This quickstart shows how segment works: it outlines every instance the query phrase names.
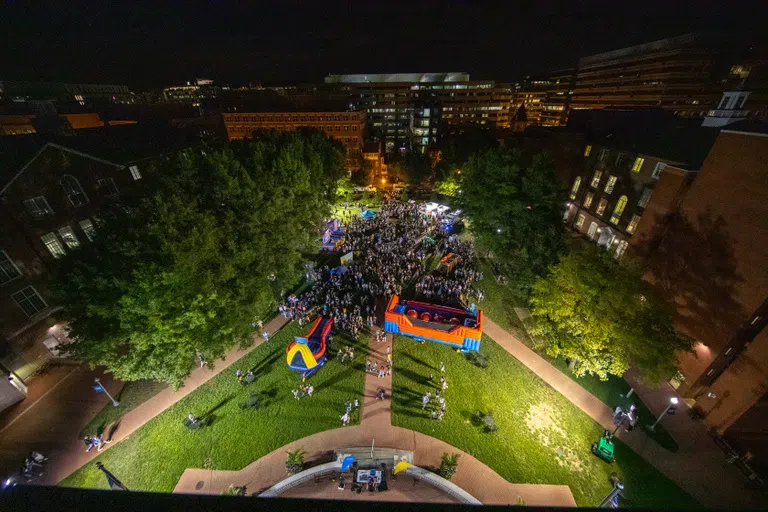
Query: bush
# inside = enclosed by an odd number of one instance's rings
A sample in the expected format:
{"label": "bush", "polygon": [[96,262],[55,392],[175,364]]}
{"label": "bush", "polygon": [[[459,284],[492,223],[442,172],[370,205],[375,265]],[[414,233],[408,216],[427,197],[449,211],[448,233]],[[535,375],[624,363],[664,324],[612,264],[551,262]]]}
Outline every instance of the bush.
{"label": "bush", "polygon": [[486,432],[493,433],[497,432],[497,426],[496,426],[492,411],[482,412],[484,411],[479,411],[478,416]]}
{"label": "bush", "polygon": [[440,476],[446,479],[450,481],[451,477],[457,472],[459,454],[452,454],[444,453],[441,458],[441,461],[439,471]]}
{"label": "bush", "polygon": [[299,448],[295,450],[287,452],[287,457],[285,465],[287,473],[294,475],[302,471],[304,463],[304,458],[305,452],[303,448]]}

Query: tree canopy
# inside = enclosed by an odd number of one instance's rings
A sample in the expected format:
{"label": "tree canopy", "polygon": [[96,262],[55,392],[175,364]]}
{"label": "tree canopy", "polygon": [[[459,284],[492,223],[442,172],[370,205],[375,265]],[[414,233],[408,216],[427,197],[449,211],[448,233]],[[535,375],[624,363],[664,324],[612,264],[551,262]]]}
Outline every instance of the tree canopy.
{"label": "tree canopy", "polygon": [[561,258],[559,263],[553,266],[549,274],[536,282],[531,295],[532,333],[548,340],[547,351],[550,356],[567,358],[576,362],[574,372],[580,376],[590,373],[606,379],[608,374],[622,376],[632,363],[648,383],[658,383],[670,377],[676,369],[676,351],[692,351],[692,340],[676,335],[669,307],[652,285],[641,279],[642,271],[632,263],[618,261],[608,252],[596,246],[591,245]]}
{"label": "tree canopy", "polygon": [[62,317],[69,322],[73,356],[94,366],[102,365],[122,380],[152,379],[179,385],[194,367],[196,356],[202,355],[209,364],[237,343],[250,343],[254,318],[271,307],[281,291],[297,282],[302,272],[302,254],[317,249],[318,227],[327,215],[339,180],[343,175],[343,147],[312,130],[293,133],[262,132],[252,141],[235,143],[223,149],[188,149],[158,163],[150,193],[132,204],[117,205],[101,217],[94,240],[61,260],[50,285],[57,302],[63,306]]}
{"label": "tree canopy", "polygon": [[462,193],[458,195],[460,204],[471,221],[473,230],[481,247],[490,249],[520,295],[525,295],[537,276],[544,275],[549,265],[556,262],[563,243],[563,231],[562,212],[565,202],[560,190],[560,183],[555,174],[552,160],[547,155],[537,155],[531,158],[524,156],[519,150],[503,148],[486,149],[470,157],[460,175]]}

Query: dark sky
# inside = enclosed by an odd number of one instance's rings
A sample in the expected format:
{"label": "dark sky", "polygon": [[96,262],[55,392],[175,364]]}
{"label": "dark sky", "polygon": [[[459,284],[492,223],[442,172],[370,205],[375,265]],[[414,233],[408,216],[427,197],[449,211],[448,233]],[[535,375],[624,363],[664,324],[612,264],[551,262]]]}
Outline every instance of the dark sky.
{"label": "dark sky", "polygon": [[138,89],[202,77],[213,78],[217,83],[276,82],[320,82],[327,73],[445,71],[468,71],[473,78],[512,81],[526,76],[572,66],[578,57],[692,31],[766,26],[765,0],[716,2],[704,0],[686,2],[647,0],[617,0],[595,3],[578,0],[556,3],[543,0],[521,3],[510,0],[497,3],[480,2],[364,0],[353,2],[266,2],[102,0],[58,0],[42,8],[36,1],[0,0],[0,79],[40,79],[76,82],[121,83]]}

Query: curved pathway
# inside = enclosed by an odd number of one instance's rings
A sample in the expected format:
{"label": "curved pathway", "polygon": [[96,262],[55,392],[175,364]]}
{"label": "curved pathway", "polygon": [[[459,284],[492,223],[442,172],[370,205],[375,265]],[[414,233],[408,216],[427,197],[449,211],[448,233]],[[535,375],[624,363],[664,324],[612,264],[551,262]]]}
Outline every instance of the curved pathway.
{"label": "curved pathway", "polygon": [[[254,343],[243,349],[236,347],[227,352],[223,360],[217,360],[211,368],[205,367],[195,369],[185,381],[183,386],[177,390],[170,386],[127,413],[117,420],[117,427],[112,436],[112,441],[119,442],[127,437],[150,420],[194,391],[203,384],[236,362],[262,343],[263,339],[257,332],[254,336]],[[98,455],[97,450],[85,452],[83,441],[76,436],[70,436],[68,440],[50,449],[46,454],[51,458],[46,465],[45,475],[38,482],[43,485],[55,485],[68,476],[89,462]],[[289,322],[282,315],[278,315],[264,327],[272,335]],[[98,396],[106,406],[107,398],[99,394]],[[87,422],[77,426],[77,431],[86,426]],[[93,410],[94,415],[100,411],[101,406]],[[107,450],[116,443],[104,445]],[[110,431],[110,425],[106,425],[106,431]],[[86,387],[93,385],[91,380]]]}
{"label": "curved pathway", "polygon": [[[724,509],[748,509],[765,508],[765,496],[759,491],[744,489],[745,480],[734,466],[726,464],[724,455],[706,432],[702,424],[691,421],[684,410],[680,410],[675,416],[665,419],[665,427],[671,424],[683,426],[667,430],[675,431],[680,450],[674,453],[663,448],[640,429],[636,429],[630,434],[622,430],[616,435],[645,460],[664,474],[701,503],[713,508]],[[509,353],[606,429],[614,430],[612,412],[609,407],[493,321],[486,316],[484,320],[484,332]],[[628,377],[629,382],[634,385],[655,414],[662,413],[669,397],[677,394],[670,386],[662,392],[664,399],[651,402],[644,395],[654,392],[638,383],[630,370]]]}
{"label": "curved pathway", "polygon": [[[186,469],[173,492],[190,493],[219,494],[231,485],[246,486],[249,494],[268,488],[285,478],[285,452],[301,447],[306,451],[308,460],[327,460],[330,452],[346,448],[370,446],[373,441],[376,447],[394,448],[414,452],[414,464],[424,467],[438,467],[443,452],[461,454],[458,470],[451,481],[471,494],[485,504],[517,504],[521,497],[529,506],[550,506],[575,507],[576,503],[567,485],[519,484],[510,483],[477,459],[438,439],[410,430],[391,425],[391,376],[380,379],[369,373],[366,378],[361,422],[359,426],[344,427],[318,433],[288,444],[255,461],[240,471],[228,471],[197,469]],[[386,361],[385,349],[391,345],[392,337],[388,335],[386,343],[377,343],[372,337],[369,343],[371,360]],[[388,399],[376,401],[375,396],[379,388],[385,388]]]}

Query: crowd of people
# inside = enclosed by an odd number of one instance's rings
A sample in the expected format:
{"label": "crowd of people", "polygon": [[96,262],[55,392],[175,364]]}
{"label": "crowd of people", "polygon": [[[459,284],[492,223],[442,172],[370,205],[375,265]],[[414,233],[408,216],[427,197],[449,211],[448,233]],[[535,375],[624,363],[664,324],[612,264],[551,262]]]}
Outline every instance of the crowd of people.
{"label": "crowd of people", "polygon": [[475,270],[474,249],[473,243],[460,241],[456,235],[451,235],[445,245],[444,254],[453,253],[460,258],[451,270],[425,275],[416,285],[415,289],[417,297],[426,301],[433,301],[441,304],[454,306],[467,305],[484,298],[483,292],[472,284],[483,279],[483,273]]}
{"label": "crowd of people", "polygon": [[353,261],[343,268],[332,268],[327,265],[311,271],[308,276],[315,282],[314,287],[299,299],[293,296],[278,308],[286,318],[307,321],[314,315],[320,313],[334,316],[334,327],[348,332],[356,339],[365,327],[369,328],[376,324],[377,310],[376,298],[402,293],[404,286],[413,279],[421,277],[424,271],[423,261],[430,250],[422,240],[439,229],[439,220],[421,215],[416,204],[391,201],[383,204],[376,216],[371,218],[353,218],[346,227],[346,236],[341,253],[353,252]]}

